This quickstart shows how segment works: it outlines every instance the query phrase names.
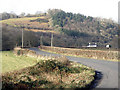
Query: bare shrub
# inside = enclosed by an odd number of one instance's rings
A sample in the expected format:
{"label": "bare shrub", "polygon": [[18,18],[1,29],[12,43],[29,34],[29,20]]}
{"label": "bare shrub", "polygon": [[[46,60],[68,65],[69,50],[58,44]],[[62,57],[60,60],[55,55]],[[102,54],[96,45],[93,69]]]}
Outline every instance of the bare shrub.
{"label": "bare shrub", "polygon": [[60,56],[62,57],[58,57],[57,60],[63,64],[68,65],[69,63],[68,57],[67,59],[65,56]]}

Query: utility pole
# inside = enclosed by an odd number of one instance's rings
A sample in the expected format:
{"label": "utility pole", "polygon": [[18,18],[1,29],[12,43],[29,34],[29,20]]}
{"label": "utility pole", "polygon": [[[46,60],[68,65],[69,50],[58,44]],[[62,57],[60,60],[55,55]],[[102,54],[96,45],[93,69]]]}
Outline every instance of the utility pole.
{"label": "utility pole", "polygon": [[41,35],[40,40],[40,44],[42,47],[43,43],[42,41],[43,35]]}
{"label": "utility pole", "polygon": [[51,33],[51,47],[53,47],[53,33]]}
{"label": "utility pole", "polygon": [[23,37],[24,39],[23,32],[23,26],[22,29],[22,49],[24,45],[23,44]]}
{"label": "utility pole", "polygon": [[31,47],[30,40],[28,41],[29,43],[29,47]]}

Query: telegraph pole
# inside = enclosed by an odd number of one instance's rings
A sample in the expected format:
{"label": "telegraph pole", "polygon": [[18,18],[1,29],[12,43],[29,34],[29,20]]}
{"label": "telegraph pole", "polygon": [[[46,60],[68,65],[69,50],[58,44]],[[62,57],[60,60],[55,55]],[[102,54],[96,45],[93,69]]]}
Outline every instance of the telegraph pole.
{"label": "telegraph pole", "polygon": [[23,28],[25,27],[22,27],[22,49],[24,45],[23,44],[23,37],[24,39],[23,32]]}
{"label": "telegraph pole", "polygon": [[53,47],[53,33],[51,33],[51,47]]}
{"label": "telegraph pole", "polygon": [[42,47],[43,43],[42,41],[43,35],[41,35],[40,40],[40,44]]}

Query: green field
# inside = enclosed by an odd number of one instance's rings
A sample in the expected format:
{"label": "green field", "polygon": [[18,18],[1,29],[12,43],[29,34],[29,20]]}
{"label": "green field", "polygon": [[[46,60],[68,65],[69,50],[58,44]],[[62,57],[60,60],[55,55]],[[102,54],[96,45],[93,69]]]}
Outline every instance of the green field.
{"label": "green field", "polygon": [[36,64],[36,59],[34,58],[32,58],[24,56],[19,56],[13,55],[15,54],[11,51],[3,51],[2,54],[2,73],[9,72],[10,71],[17,70],[27,67],[31,66]]}

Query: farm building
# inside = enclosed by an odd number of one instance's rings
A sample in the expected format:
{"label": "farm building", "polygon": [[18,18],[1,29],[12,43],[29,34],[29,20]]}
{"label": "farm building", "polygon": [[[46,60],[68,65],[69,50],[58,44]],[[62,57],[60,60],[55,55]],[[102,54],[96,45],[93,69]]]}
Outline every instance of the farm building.
{"label": "farm building", "polygon": [[95,44],[88,43],[90,44],[87,46],[81,46],[84,47],[91,47],[96,48],[97,46],[96,42]]}
{"label": "farm building", "polygon": [[106,48],[111,48],[111,45],[106,45]]}

